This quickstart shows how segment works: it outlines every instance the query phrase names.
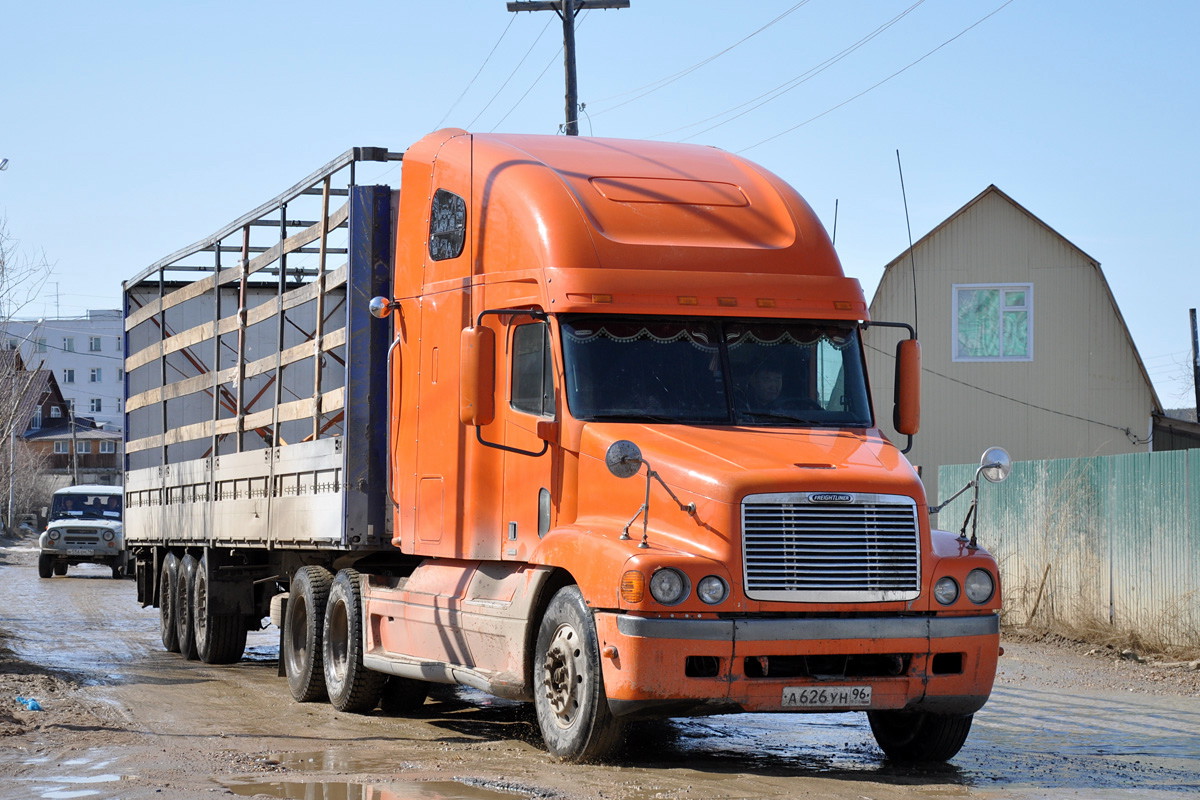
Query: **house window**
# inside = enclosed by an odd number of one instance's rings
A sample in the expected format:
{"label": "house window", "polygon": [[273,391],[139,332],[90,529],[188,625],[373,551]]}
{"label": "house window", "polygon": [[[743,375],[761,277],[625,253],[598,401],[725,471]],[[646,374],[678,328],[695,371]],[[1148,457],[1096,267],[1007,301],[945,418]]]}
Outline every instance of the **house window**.
{"label": "house window", "polygon": [[954,361],[1032,361],[1033,354],[1033,284],[967,284],[953,286],[954,315],[953,320]]}
{"label": "house window", "polygon": [[75,373],[74,369],[70,368],[63,368],[63,383],[75,383]]}
{"label": "house window", "polygon": [[95,383],[101,382],[102,368],[90,368],[90,382]]}
{"label": "house window", "polygon": [[75,343],[73,337],[63,337],[62,342],[62,348],[64,352],[75,352]]}
{"label": "house window", "polygon": [[38,338],[36,341],[36,352],[41,353],[46,353],[48,348],[47,345],[47,340],[44,338]]}
{"label": "house window", "polygon": [[18,350],[18,344],[17,340],[13,339],[8,339],[6,342],[6,349],[11,351],[12,350]]}
{"label": "house window", "polygon": [[89,352],[97,352],[101,351],[101,337],[97,336],[91,336],[89,339]]}
{"label": "house window", "polygon": [[65,441],[55,441],[53,451],[56,454],[64,455],[69,453],[69,442]]}
{"label": "house window", "polygon": [[62,409],[59,405],[54,405],[50,407],[50,417],[55,419],[62,418]]}
{"label": "house window", "polygon": [[91,454],[91,441],[82,440],[80,441],[76,441],[76,454]]}
{"label": "house window", "polygon": [[89,411],[92,413],[98,413],[102,412],[102,398],[91,398],[89,402]]}
{"label": "house window", "polygon": [[29,427],[34,430],[40,430],[42,426],[42,420],[43,420],[41,407],[35,410],[35,411]]}
{"label": "house window", "polygon": [[101,441],[99,444],[99,452],[103,454],[112,454],[116,452],[115,442],[111,441]]}

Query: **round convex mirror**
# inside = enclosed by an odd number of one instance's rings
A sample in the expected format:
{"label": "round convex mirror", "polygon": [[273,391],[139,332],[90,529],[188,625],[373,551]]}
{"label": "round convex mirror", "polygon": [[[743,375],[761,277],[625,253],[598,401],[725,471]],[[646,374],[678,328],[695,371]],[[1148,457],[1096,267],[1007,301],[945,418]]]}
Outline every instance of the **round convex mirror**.
{"label": "round convex mirror", "polygon": [[1004,481],[1011,474],[1012,464],[1011,456],[1001,447],[991,447],[984,452],[981,461],[981,475],[990,482],[996,483]]}
{"label": "round convex mirror", "polygon": [[609,447],[606,453],[606,464],[611,474],[620,478],[628,478],[637,473],[643,463],[640,448],[634,443],[628,440],[618,440]]}

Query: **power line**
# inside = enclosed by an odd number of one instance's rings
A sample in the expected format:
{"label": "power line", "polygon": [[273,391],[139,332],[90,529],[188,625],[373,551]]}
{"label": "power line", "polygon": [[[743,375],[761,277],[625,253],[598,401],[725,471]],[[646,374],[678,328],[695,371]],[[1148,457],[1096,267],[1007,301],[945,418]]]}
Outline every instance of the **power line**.
{"label": "power line", "polygon": [[718,119],[741,109],[745,110],[709,127],[692,134],[686,138],[691,139],[730,122],[765,105],[815,77],[861,48],[923,4],[925,0],[918,1],[852,44],[820,63],[763,93],[742,103],[700,120],[671,130],[656,134],[652,138],[664,136]]}
{"label": "power line", "polygon": [[552,17],[547,20],[540,33],[503,83],[481,111],[468,123],[467,128],[470,129],[474,127],[475,123],[487,110],[508,85],[543,36],[553,20]]}
{"label": "power line", "polygon": [[[1115,430],[1124,433],[1134,445],[1143,445],[1150,442],[1150,438],[1141,438],[1134,435],[1130,428],[1103,422],[1078,415],[1042,406],[1017,398],[1000,393],[939,372],[922,365],[921,371],[944,379],[971,389],[1033,409]],[[867,348],[885,356],[894,358],[893,354],[872,345],[867,345]]]}
{"label": "power line", "polygon": [[637,88],[633,89],[593,101],[593,105],[597,103],[604,103],[630,94],[639,93],[634,97],[611,106],[603,108],[594,114],[598,116],[635,101],[655,92],[676,81],[722,56],[776,24],[812,0],[802,0],[761,27],[724,49],[680,71]]}
{"label": "power line", "polygon": [[737,153],[743,153],[798,129],[850,103],[893,79],[953,42],[994,15],[1015,0],[1006,0],[1001,5],[969,26],[912,62],[857,94],[800,123],[742,149]]}
{"label": "power line", "polygon": [[435,127],[435,129],[440,129],[444,123],[476,81],[505,37],[516,18],[514,15],[509,21],[505,28],[475,74]]}

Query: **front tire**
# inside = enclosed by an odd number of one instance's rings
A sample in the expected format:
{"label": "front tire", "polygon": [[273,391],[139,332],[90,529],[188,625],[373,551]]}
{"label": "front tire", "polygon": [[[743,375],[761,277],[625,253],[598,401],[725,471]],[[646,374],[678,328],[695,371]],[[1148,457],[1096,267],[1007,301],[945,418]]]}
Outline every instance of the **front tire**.
{"label": "front tire", "polygon": [[539,627],[534,654],[534,702],[539,726],[548,751],[561,759],[580,762],[601,760],[611,755],[621,743],[624,726],[611,714],[604,689],[594,620],[577,586],[567,586],[557,592],[551,600]]}
{"label": "front tire", "polygon": [[965,742],[970,730],[973,715],[942,715],[925,712],[893,711],[868,711],[867,715],[872,732],[879,746],[891,760],[906,762],[929,762],[946,761],[957,754]]}
{"label": "front tire", "polygon": [[180,648],[177,630],[177,611],[176,600],[179,559],[172,553],[167,553],[163,560],[159,575],[159,597],[160,633],[163,646],[167,652],[180,652]]}
{"label": "front tire", "polygon": [[193,587],[198,563],[192,554],[185,554],[181,560],[178,568],[175,595],[175,627],[180,652],[187,660],[198,660],[195,638],[193,595]]}
{"label": "front tire", "polygon": [[330,702],[338,711],[353,712],[368,712],[374,709],[379,700],[383,685],[387,678],[385,674],[366,669],[363,665],[364,636],[360,576],[354,569],[345,569],[338,572],[331,585],[324,618],[322,652],[325,683]]}
{"label": "front tire", "polygon": [[38,564],[38,573],[40,578],[45,579],[49,579],[53,577],[56,564],[53,556],[43,555],[39,555]]}
{"label": "front tire", "polygon": [[231,664],[240,660],[244,651],[247,633],[242,617],[235,614],[211,614],[211,590],[208,578],[208,556],[204,555],[196,568],[192,598],[192,605],[194,617],[195,645],[200,660],[208,664]]}
{"label": "front tire", "polygon": [[324,616],[332,579],[328,570],[319,566],[306,566],[298,569],[291,581],[284,628],[282,656],[292,696],[297,702],[310,702],[327,697],[324,675],[322,650]]}

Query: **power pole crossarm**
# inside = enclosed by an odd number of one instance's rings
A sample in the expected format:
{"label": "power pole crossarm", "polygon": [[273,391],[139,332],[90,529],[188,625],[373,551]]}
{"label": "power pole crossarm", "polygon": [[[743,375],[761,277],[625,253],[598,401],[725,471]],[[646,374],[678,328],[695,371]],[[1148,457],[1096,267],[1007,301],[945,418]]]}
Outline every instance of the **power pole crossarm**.
{"label": "power pole crossarm", "polygon": [[565,125],[565,135],[578,135],[578,90],[575,49],[574,21],[579,11],[593,9],[620,9],[629,7],[629,0],[517,0],[506,3],[509,12],[554,10],[563,20],[564,62],[566,88],[565,101],[566,120]]}

